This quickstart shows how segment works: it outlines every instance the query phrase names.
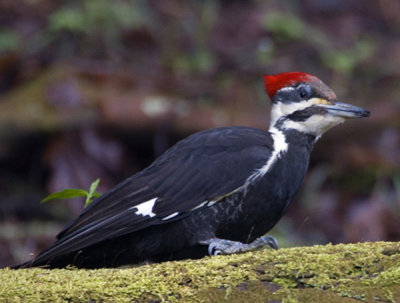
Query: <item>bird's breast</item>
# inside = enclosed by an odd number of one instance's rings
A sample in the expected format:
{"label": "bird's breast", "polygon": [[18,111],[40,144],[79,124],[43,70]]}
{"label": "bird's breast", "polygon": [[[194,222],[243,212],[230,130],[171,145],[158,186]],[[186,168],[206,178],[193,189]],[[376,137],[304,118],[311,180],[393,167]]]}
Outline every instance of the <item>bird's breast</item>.
{"label": "bird's breast", "polygon": [[237,192],[225,198],[214,206],[217,217],[220,236],[234,240],[248,242],[268,232],[278,221],[282,216],[302,183],[308,167],[310,151],[305,148],[291,148],[290,144],[287,152],[280,155],[279,159],[272,164],[268,171],[262,176],[254,179],[245,186],[243,190]]}

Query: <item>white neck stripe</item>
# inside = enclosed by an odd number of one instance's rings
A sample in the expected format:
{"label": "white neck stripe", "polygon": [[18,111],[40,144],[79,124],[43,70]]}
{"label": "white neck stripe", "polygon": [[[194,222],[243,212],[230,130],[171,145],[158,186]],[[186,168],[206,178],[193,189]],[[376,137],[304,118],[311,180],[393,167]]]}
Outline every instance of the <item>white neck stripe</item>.
{"label": "white neck stripe", "polygon": [[272,166],[280,157],[283,153],[287,152],[288,147],[288,143],[286,142],[286,138],[282,131],[279,130],[274,127],[269,130],[273,140],[273,150],[266,164],[260,168],[258,169],[246,180],[245,187],[251,182],[263,176],[269,171]]}

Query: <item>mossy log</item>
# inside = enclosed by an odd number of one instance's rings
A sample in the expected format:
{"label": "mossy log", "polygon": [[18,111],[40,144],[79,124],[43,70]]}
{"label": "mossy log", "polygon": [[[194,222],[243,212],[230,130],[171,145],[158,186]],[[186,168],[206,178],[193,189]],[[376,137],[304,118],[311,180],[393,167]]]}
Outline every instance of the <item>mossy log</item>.
{"label": "mossy log", "polygon": [[287,248],[276,250],[265,249],[248,253],[227,256],[207,257],[200,260],[190,260],[144,265],[127,268],[88,270],[72,268],[58,270],[38,269],[40,268],[13,270],[7,268],[0,270],[0,302],[181,302],[363,302],[400,302],[400,243],[378,242],[366,243]]}

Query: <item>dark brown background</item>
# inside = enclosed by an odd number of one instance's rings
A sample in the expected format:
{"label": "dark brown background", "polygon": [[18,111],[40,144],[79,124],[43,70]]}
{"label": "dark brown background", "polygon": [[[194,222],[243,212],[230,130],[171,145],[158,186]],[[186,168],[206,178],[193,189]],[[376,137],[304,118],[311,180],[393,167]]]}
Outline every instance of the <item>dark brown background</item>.
{"label": "dark brown background", "polygon": [[126,177],[143,168],[173,143],[193,132],[214,127],[230,125],[243,125],[268,128],[269,101],[264,93],[261,75],[286,71],[302,71],[315,74],[335,90],[340,100],[370,109],[373,115],[368,119],[349,122],[332,130],[321,139],[313,152],[311,167],[305,183],[286,215],[273,232],[283,246],[378,240],[400,240],[400,2],[396,0],[216,1],[109,1],[1,0],[0,9],[0,266],[6,266],[30,258],[29,253],[36,253],[51,242],[64,223],[78,214],[84,203],[79,199],[67,202],[51,202],[41,205],[40,200],[49,193],[66,188],[87,188],[96,177],[101,179],[100,191],[104,192]]}

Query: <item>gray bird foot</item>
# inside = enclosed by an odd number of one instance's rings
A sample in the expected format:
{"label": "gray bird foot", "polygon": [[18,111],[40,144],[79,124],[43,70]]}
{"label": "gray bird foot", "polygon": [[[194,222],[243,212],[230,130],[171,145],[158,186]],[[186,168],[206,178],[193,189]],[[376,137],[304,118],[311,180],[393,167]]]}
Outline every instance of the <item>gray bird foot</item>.
{"label": "gray bird foot", "polygon": [[278,249],[278,244],[275,238],[271,236],[263,236],[258,238],[251,243],[247,244],[241,242],[215,238],[210,239],[198,242],[203,245],[208,245],[208,251],[209,255],[231,254],[235,253],[244,252],[257,249],[261,247],[268,246],[274,249]]}

